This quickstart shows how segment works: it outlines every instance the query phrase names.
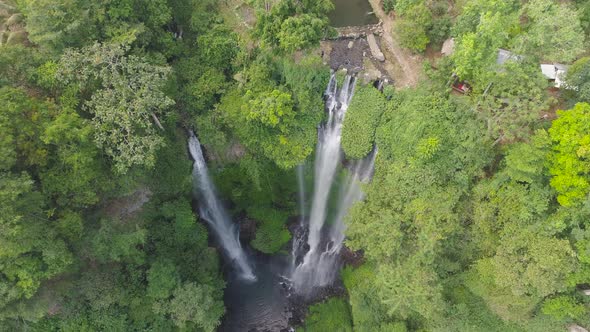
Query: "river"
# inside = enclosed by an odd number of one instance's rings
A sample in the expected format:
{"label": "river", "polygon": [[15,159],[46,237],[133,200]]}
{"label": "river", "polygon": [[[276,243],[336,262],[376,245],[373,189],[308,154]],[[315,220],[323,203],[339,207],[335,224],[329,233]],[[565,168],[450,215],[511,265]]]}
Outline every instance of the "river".
{"label": "river", "polygon": [[378,23],[378,18],[373,14],[373,10],[368,0],[332,0],[336,8],[330,13],[328,15],[330,22],[333,27],[359,26]]}

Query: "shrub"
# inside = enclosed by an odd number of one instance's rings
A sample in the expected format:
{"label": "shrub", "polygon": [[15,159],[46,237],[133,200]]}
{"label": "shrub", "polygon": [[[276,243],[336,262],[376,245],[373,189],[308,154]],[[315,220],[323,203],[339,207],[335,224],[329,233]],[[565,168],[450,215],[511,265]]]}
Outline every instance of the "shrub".
{"label": "shrub", "polygon": [[337,298],[332,298],[324,302],[310,306],[309,308],[309,313],[306,318],[304,327],[298,329],[297,332],[322,332],[329,331],[352,332],[352,321],[347,302],[343,299]]}
{"label": "shrub", "polygon": [[396,1],[397,0],[384,0],[382,4],[382,6],[385,12],[388,13],[394,10],[395,9]]}
{"label": "shrub", "polygon": [[422,3],[417,3],[411,2],[405,5],[406,7],[402,12],[401,3],[398,3],[396,10],[401,18],[394,27],[394,33],[396,33],[402,46],[407,48],[415,52],[423,52],[430,41],[427,32],[431,29],[433,22],[432,12]]}
{"label": "shrub", "polygon": [[367,155],[372,149],[375,137],[375,131],[385,107],[385,97],[377,90],[371,86],[360,87],[355,94],[348,110],[343,124],[342,135],[342,146],[345,153],[348,157],[355,159],[360,159]]}
{"label": "shrub", "polygon": [[556,319],[559,320],[583,319],[583,317],[587,316],[588,311],[586,307],[582,304],[577,302],[576,299],[570,296],[559,296],[554,298],[547,300],[543,303],[541,310],[544,314],[551,316]]}
{"label": "shrub", "polygon": [[290,240],[291,236],[290,232],[286,229],[285,224],[287,217],[286,213],[270,208],[250,208],[247,212],[249,216],[257,220],[257,226],[255,238],[251,243],[252,247],[266,254],[273,254],[277,252]]}
{"label": "shrub", "polygon": [[429,42],[428,37],[424,28],[415,22],[407,19],[400,19],[394,27],[395,32],[399,38],[401,46],[409,49],[414,52],[418,53],[424,51]]}

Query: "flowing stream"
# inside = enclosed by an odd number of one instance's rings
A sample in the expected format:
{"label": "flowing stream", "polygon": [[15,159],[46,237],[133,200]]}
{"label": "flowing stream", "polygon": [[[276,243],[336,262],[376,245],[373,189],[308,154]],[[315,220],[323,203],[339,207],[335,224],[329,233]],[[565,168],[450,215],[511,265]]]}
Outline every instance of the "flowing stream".
{"label": "flowing stream", "polygon": [[189,140],[189,150],[191,155],[194,160],[193,169],[194,192],[199,194],[199,211],[201,216],[211,227],[219,241],[231,263],[237,271],[239,276],[246,280],[255,281],[256,277],[246,255],[240,243],[238,230],[232,222],[216,194],[215,189],[208,174],[206,163],[204,159],[200,143],[196,136],[191,132]]}
{"label": "flowing stream", "polygon": [[[340,188],[340,195],[334,218],[330,226],[326,227],[328,219],[328,202],[335,182],[336,174],[342,158],[341,145],[341,131],[345,114],[354,92],[355,78],[349,75],[345,77],[342,87],[338,89],[336,76],[332,75],[326,91],[326,106],[328,113],[328,121],[319,129],[314,172],[314,190],[309,219],[309,231],[307,241],[309,248],[301,263],[294,268],[290,279],[296,292],[305,295],[310,295],[315,288],[329,285],[333,282],[339,267],[339,254],[343,244],[345,227],[344,218],[350,206],[356,201],[362,198],[359,181],[365,179],[372,170],[375,153],[371,153],[365,160],[354,162],[345,179],[343,184]],[[299,254],[300,249],[294,245],[300,240],[295,238],[293,250],[294,262]]]}

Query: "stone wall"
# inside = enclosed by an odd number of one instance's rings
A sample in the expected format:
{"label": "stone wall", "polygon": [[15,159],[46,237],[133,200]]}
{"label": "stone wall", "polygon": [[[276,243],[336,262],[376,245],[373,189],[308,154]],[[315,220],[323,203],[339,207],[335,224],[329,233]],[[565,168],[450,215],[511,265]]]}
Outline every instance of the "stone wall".
{"label": "stone wall", "polygon": [[354,26],[348,27],[336,28],[338,35],[335,39],[347,39],[351,38],[356,39],[361,37],[365,37],[369,34],[373,34],[381,36],[383,33],[383,29],[382,24],[380,21],[379,23],[370,25],[360,26]]}

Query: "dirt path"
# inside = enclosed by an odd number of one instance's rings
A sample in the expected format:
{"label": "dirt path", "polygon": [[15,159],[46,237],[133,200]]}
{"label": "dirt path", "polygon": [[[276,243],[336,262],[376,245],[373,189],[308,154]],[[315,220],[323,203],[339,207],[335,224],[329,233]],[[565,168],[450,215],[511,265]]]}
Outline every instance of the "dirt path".
{"label": "dirt path", "polygon": [[396,73],[389,73],[395,79],[397,87],[408,87],[415,86],[419,80],[421,71],[421,57],[416,55],[412,55],[409,51],[402,48],[394,37],[392,32],[393,24],[393,19],[386,14],[382,8],[381,4],[381,0],[369,0],[370,3],[376,15],[383,23],[383,28],[384,32],[381,39],[382,45],[382,49],[385,45],[384,51],[386,58],[390,61],[396,61],[401,68],[402,77],[399,77],[399,73],[395,76]]}

